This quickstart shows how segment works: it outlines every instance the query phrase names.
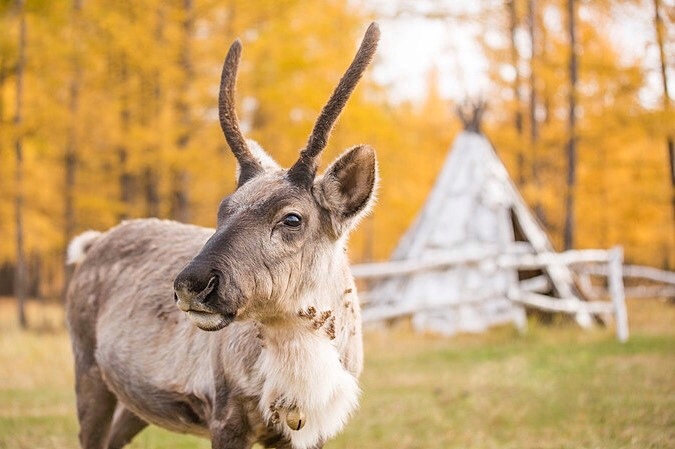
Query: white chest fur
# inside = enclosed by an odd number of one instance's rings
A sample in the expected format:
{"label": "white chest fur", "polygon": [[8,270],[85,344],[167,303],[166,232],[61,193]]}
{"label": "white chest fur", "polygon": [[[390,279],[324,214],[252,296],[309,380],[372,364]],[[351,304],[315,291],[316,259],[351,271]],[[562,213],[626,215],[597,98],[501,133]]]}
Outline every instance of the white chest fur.
{"label": "white chest fur", "polygon": [[[280,429],[289,438],[296,449],[305,449],[330,438],[340,431],[358,404],[359,389],[356,378],[343,367],[337,350],[330,340],[323,335],[307,330],[294,329],[291,337],[287,332],[281,331],[284,335],[273,332],[265,337],[265,346],[257,362],[256,370],[261,391],[260,411],[267,422],[277,422]],[[279,414],[291,407],[296,407],[303,412],[307,419],[304,427],[296,431],[291,430],[283,421]]]}

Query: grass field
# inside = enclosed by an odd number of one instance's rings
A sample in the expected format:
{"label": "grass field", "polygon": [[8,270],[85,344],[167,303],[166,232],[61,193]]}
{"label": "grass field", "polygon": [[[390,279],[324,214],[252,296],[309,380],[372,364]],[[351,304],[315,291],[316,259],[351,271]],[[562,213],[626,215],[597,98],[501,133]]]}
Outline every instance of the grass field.
{"label": "grass field", "polygon": [[[524,337],[505,327],[480,336],[461,336],[450,339],[416,335],[403,328],[366,334],[366,367],[362,380],[362,408],[339,437],[328,444],[327,448],[498,448],[502,449],[551,448],[675,448],[675,306],[655,300],[629,303],[632,337],[625,346],[616,342],[610,328],[584,332],[573,326],[545,327],[531,323],[529,332]],[[13,303],[0,300],[0,449],[78,448],[74,404],[72,362],[67,334],[62,326],[62,314],[58,306],[33,303],[28,310],[32,329],[26,333],[15,328]],[[151,427],[135,438],[132,448],[209,448],[208,441],[170,433]]]}

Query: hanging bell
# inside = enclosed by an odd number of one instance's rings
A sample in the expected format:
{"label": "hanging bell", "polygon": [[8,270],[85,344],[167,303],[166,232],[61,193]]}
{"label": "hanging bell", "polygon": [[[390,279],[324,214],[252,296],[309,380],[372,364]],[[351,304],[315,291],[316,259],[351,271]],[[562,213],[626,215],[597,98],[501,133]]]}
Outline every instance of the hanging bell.
{"label": "hanging bell", "polygon": [[286,415],[286,422],[289,428],[295,431],[297,431],[303,428],[306,422],[304,414],[301,410],[294,406],[289,409]]}

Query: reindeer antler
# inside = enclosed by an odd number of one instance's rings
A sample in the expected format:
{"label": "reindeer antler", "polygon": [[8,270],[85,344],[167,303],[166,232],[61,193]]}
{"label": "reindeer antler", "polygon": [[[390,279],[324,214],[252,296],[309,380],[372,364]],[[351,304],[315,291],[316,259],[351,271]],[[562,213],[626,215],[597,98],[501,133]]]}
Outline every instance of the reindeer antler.
{"label": "reindeer antler", "polygon": [[240,174],[238,182],[240,186],[257,173],[262,171],[262,166],[252,154],[239,127],[239,122],[236,114],[235,107],[234,93],[237,75],[238,65],[240,59],[242,47],[240,40],[238,39],[234,41],[229,50],[224,63],[221,78],[219,97],[219,116],[221,127],[231,150],[239,162],[240,170]]}
{"label": "reindeer antler", "polygon": [[306,185],[311,184],[315,176],[317,168],[317,158],[321,151],[326,147],[329,135],[336,121],[366,68],[371,61],[377,48],[380,35],[379,26],[374,21],[368,28],[358,51],[352,62],[334,90],[330,98],[322,110],[315,124],[306,146],[301,152],[298,160],[289,171],[289,178],[295,182]]}

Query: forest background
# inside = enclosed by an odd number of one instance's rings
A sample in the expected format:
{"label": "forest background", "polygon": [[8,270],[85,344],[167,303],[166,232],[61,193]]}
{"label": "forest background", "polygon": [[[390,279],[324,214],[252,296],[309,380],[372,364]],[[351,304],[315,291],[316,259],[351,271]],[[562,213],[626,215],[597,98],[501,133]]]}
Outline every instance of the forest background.
{"label": "forest background", "polygon": [[[461,38],[471,39],[487,61],[488,86],[480,93],[489,106],[482,126],[526,199],[548,231],[557,249],[624,246],[627,262],[675,268],[675,177],[673,170],[675,116],[669,96],[673,89],[675,50],[675,6],[664,0],[484,0],[468,12],[457,11],[452,1],[388,2],[337,0],[316,1],[302,0],[0,0],[0,294],[59,298],[66,276],[63,260],[66,244],[75,234],[88,229],[104,230],[125,219],[153,216],[213,227],[219,201],[234,188],[234,162],[217,123],[217,90],[222,59],[232,39],[242,37],[244,49],[238,84],[238,111],[246,134],[261,143],[282,165],[291,165],[306,140],[317,114],[345,69],[369,20],[381,22],[384,42],[388,23],[404,20],[470,24],[472,32]],[[454,112],[459,99],[441,93],[442,74],[433,67],[426,73],[424,93],[411,99],[392,96],[393,88],[368,72],[339,121],[322,162],[324,166],[345,148],[365,141],[377,149],[382,179],[378,206],[349,241],[353,262],[386,259],[426,198],[460,125]],[[618,20],[643,23],[645,50],[628,56],[613,30]]]}

